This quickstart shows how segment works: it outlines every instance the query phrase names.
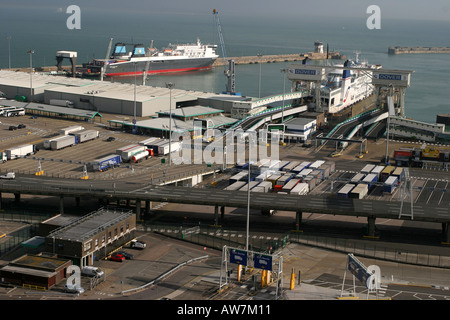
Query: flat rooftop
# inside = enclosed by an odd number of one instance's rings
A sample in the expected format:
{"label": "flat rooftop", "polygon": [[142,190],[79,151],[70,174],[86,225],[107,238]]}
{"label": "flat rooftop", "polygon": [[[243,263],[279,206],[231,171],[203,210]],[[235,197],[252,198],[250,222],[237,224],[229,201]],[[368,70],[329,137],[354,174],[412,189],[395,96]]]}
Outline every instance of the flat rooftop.
{"label": "flat rooftop", "polygon": [[56,239],[60,239],[76,241],[83,241],[89,238],[108,227],[120,222],[133,215],[132,211],[123,212],[125,211],[103,209],[103,208],[80,218],[65,226],[59,228],[50,233],[47,237],[55,237]]}

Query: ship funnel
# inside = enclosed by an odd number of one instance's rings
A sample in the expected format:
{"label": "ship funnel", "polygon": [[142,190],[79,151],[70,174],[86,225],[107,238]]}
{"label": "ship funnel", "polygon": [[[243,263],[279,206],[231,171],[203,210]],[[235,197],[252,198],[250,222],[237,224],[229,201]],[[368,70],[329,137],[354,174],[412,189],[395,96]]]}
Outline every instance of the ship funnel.
{"label": "ship funnel", "polygon": [[134,47],[132,55],[132,57],[145,57],[145,46],[142,44],[136,44]]}
{"label": "ship funnel", "polygon": [[[350,70],[346,69],[344,69],[343,72],[343,80],[344,80],[350,77]],[[349,63],[349,60],[346,60],[344,63],[344,67],[347,67]]]}
{"label": "ship funnel", "polygon": [[122,56],[127,54],[126,45],[123,43],[116,43],[114,47],[114,50],[111,58],[115,59],[114,58]]}

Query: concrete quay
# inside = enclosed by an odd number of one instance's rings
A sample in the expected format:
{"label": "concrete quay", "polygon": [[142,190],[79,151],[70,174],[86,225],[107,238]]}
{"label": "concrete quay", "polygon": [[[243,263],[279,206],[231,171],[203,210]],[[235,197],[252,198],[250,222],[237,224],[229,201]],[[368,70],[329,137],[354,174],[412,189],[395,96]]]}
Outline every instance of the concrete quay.
{"label": "concrete quay", "polygon": [[[310,53],[290,54],[269,55],[255,56],[248,56],[234,57],[230,57],[224,60],[220,58],[214,62],[213,67],[222,66],[228,63],[228,60],[234,60],[236,65],[243,64],[273,63],[280,62],[291,62],[300,61],[306,58],[313,60],[323,60],[327,59],[327,54],[323,53],[309,52]],[[332,52],[328,54],[328,59],[345,59],[345,57],[338,52]]]}
{"label": "concrete quay", "polygon": [[450,47],[420,47],[422,46],[416,47],[406,47],[392,46],[388,48],[388,54],[415,54],[442,53],[450,53]]}

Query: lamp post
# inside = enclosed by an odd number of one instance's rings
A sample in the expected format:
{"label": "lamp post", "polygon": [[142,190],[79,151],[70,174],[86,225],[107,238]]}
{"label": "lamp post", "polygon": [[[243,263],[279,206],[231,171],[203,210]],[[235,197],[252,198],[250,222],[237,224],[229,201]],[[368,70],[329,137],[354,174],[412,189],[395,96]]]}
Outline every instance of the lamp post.
{"label": "lamp post", "polygon": [[135,61],[134,63],[134,110],[133,127],[133,134],[136,134],[136,67],[137,63]]}
{"label": "lamp post", "polygon": [[260,98],[261,86],[261,57],[264,56],[260,53],[258,53],[257,56],[259,59],[259,74],[258,91],[258,98]]}
{"label": "lamp post", "polygon": [[283,92],[282,109],[282,124],[284,121],[284,113],[285,97],[285,88],[286,72],[289,70],[285,68],[282,68],[281,71],[283,74]]}
{"label": "lamp post", "polygon": [[32,67],[32,54],[34,54],[34,50],[28,50],[27,52],[30,56],[30,101],[31,103],[34,99],[33,94],[32,77],[33,68]]}
{"label": "lamp post", "polygon": [[174,83],[170,82],[165,84],[167,85],[166,86],[169,90],[169,166],[171,166],[171,154],[172,136],[172,88],[174,87]]}

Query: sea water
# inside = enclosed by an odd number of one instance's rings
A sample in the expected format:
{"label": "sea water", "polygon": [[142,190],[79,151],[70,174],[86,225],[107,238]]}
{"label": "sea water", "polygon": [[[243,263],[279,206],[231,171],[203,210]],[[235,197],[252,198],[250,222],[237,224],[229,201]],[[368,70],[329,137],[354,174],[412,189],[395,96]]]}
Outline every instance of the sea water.
{"label": "sea water", "polygon": [[[380,30],[368,30],[365,16],[353,19],[336,17],[323,19],[303,17],[286,19],[278,17],[260,19],[250,14],[248,18],[221,16],[221,21],[227,57],[263,54],[305,53],[313,51],[314,41],[321,41],[326,49],[338,51],[350,58],[354,58],[354,52],[359,52],[359,58],[367,60],[370,64],[379,64],[388,69],[412,70],[411,85],[405,92],[406,117],[421,121],[435,123],[437,114],[450,114],[450,94],[448,77],[450,69],[450,54],[427,54],[387,55],[388,46],[450,46],[450,21],[391,20],[383,19]],[[98,15],[94,12],[83,11],[80,30],[69,30],[66,26],[67,13],[41,9],[38,13],[25,8],[19,12],[4,7],[0,13],[1,26],[0,33],[0,68],[8,68],[10,58],[12,67],[26,67],[30,65],[27,49],[35,50],[32,59],[33,67],[56,65],[55,52],[61,50],[78,51],[78,65],[96,58],[105,58],[110,37],[114,38],[113,42],[140,43],[149,45],[152,40],[155,47],[161,48],[170,43],[195,43],[198,36],[203,43],[218,44],[217,53],[222,55],[213,15],[208,13],[196,15],[137,13],[133,15],[107,14]],[[280,69],[292,63],[282,63],[236,65],[236,91],[247,97],[268,96],[288,91],[290,87],[289,80],[285,83]],[[226,79],[223,67],[217,67],[210,71],[148,76],[145,85],[164,86],[168,82],[174,82],[176,88],[220,93],[225,90]],[[123,79],[118,81],[131,82],[135,79]],[[332,59],[329,63],[343,63]]]}

